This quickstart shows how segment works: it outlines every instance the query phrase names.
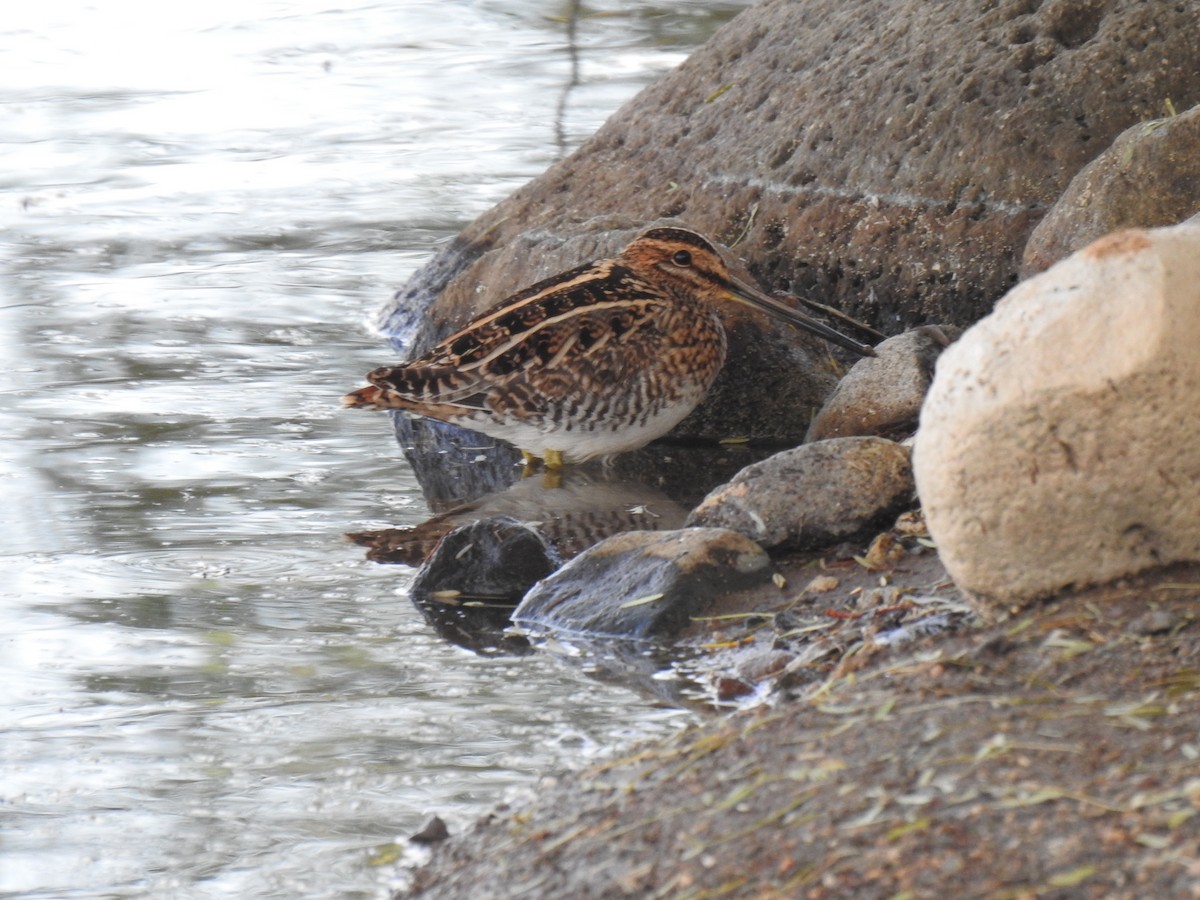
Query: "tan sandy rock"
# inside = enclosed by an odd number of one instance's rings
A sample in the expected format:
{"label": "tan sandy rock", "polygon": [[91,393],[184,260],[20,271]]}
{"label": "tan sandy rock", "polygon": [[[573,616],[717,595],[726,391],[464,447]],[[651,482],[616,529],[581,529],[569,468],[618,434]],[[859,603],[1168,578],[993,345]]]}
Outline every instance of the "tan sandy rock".
{"label": "tan sandy rock", "polygon": [[997,601],[1020,604],[1072,584],[1099,583],[1160,564],[1200,558],[1200,226],[1192,224],[1153,230],[1130,230],[1111,234],[1014,289],[995,309],[942,355],[923,411],[915,446],[915,474],[927,522],[949,572],[962,588]]}

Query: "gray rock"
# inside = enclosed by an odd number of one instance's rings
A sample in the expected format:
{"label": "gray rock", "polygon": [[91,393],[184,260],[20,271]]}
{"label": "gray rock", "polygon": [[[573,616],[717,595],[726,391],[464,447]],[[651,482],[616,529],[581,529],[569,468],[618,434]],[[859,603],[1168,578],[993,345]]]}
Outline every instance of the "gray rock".
{"label": "gray rock", "polygon": [[820,441],[785,451],[743,469],[731,482],[714,490],[688,517],[688,525],[728,528],[739,532],[765,547],[807,549],[865,535],[914,503],[914,487],[908,449],[899,444],[879,437],[849,437]]}
{"label": "gray rock", "polygon": [[701,528],[654,532],[637,531],[616,535],[592,547],[531,589],[514,613],[514,621],[525,628],[640,639],[665,639],[677,636],[691,625],[693,617],[710,614],[723,595],[771,582],[772,574],[769,558],[761,548],[741,535],[722,529]]}
{"label": "gray rock", "polygon": [[1132,230],[1111,234],[1014,289],[995,309],[942,355],[923,411],[915,445],[915,473],[926,520],[948,571],[960,587],[1008,606],[1051,594],[1066,586],[1103,582],[1160,564],[1200,558],[1200,442],[1196,426],[1200,383],[1200,224],[1153,230]]}
{"label": "gray rock", "polygon": [[962,332],[954,326],[924,326],[887,339],[875,347],[877,357],[862,359],[854,365],[833,391],[809,427],[806,442],[846,436],[880,436],[896,439],[907,437],[916,429],[920,408],[932,379],[937,356]]}
{"label": "gray rock", "polygon": [[[1200,80],[1195,77],[1195,35],[1200,32],[1200,3],[973,0],[942,4],[908,0],[883,5],[873,0],[764,0],[731,20],[707,45],[620,110],[584,146],[472,223],[457,241],[414,277],[420,297],[409,291],[391,308],[398,329],[423,331],[410,351],[422,350],[487,305],[539,278],[616,250],[639,228],[665,218],[679,218],[716,240],[732,244],[764,288],[800,292],[893,332],[930,321],[967,325],[986,313],[1016,279],[1020,247],[1075,174],[1131,125],[1162,113],[1164,97],[1186,110],[1200,102]],[[797,348],[790,354],[755,355],[758,328],[735,338],[723,383],[683,426],[680,433],[721,438],[736,434],[804,437],[810,411],[778,398],[783,389],[820,398],[821,385],[794,386],[825,359],[825,350],[793,332],[774,339]],[[441,294],[427,320],[416,313],[433,294]]]}
{"label": "gray rock", "polygon": [[1169,226],[1177,223],[1200,210],[1200,105],[1173,117],[1138,123],[1121,134],[1109,148],[1075,176],[1065,192],[1033,232],[1024,250],[1021,277],[1031,276],[1104,235],[1123,228]]}

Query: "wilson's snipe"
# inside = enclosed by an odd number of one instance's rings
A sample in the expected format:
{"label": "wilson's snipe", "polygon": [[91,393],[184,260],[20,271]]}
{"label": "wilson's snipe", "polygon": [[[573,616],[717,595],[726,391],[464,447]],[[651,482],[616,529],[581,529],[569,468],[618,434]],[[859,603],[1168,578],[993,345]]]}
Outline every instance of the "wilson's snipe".
{"label": "wilson's snipe", "polygon": [[402,410],[456,424],[510,442],[550,468],[635,449],[667,433],[701,401],[718,374],[726,356],[726,335],[716,308],[721,301],[735,300],[766,312],[860,355],[874,355],[871,348],[733,278],[717,250],[702,236],[683,228],[657,227],[643,233],[614,258],[592,262],[536,284],[509,297],[415,361],[374,370],[367,377],[371,384],[344,397],[345,406]]}

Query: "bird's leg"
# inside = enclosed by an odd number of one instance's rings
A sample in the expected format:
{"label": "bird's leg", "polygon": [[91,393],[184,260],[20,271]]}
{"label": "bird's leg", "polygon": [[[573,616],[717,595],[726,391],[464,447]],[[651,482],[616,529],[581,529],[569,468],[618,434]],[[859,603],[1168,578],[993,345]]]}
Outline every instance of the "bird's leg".
{"label": "bird's leg", "polygon": [[548,489],[558,489],[562,487],[563,465],[562,451],[547,449],[543,453],[544,470],[543,481],[543,486]]}
{"label": "bird's leg", "polygon": [[532,477],[536,470],[536,464],[539,458],[529,451],[521,450],[522,460],[523,460],[522,479]]}

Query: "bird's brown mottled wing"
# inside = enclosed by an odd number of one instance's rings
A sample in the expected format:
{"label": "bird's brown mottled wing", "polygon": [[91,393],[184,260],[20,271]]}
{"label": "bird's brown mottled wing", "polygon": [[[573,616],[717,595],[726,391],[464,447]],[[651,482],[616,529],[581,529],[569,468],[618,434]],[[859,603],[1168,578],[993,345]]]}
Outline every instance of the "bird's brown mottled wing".
{"label": "bird's brown mottled wing", "polygon": [[409,409],[419,413],[423,407],[459,407],[464,413],[494,407],[495,399],[521,385],[528,389],[515,392],[524,399],[545,390],[553,397],[554,382],[563,375],[571,379],[591,370],[604,379],[621,379],[661,340],[663,307],[672,302],[608,260],[579,268],[513,296],[412,363],[377,369],[367,376],[376,390],[366,388],[347,396],[346,405]]}

